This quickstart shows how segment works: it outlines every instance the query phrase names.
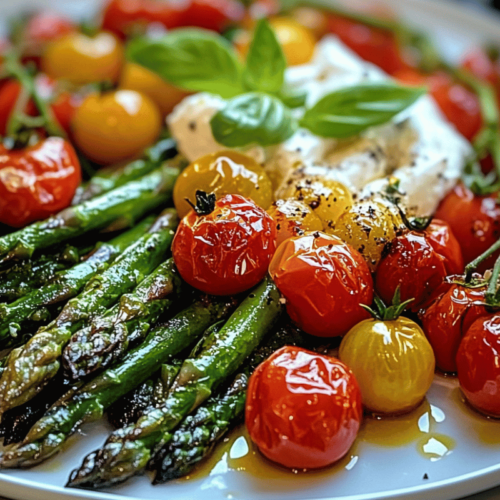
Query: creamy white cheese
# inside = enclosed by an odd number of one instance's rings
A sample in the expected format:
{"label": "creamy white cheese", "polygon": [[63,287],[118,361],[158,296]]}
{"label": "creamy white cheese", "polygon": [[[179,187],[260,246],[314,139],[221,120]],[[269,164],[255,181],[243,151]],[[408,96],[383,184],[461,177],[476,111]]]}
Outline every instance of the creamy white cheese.
{"label": "creamy white cheese", "polygon": [[[362,197],[376,196],[386,186],[391,175],[400,179],[400,189],[405,195],[403,202],[418,215],[428,215],[436,209],[439,202],[455,184],[463,169],[471,146],[443,117],[431,97],[425,96],[386,125],[369,129],[358,137],[342,141],[319,137],[304,129],[299,129],[291,138],[279,145],[266,148],[256,146],[245,151],[263,164],[274,183],[277,198],[289,183],[305,175],[338,180]],[[288,68],[285,77],[288,87],[307,92],[307,105],[311,106],[330,92],[361,83],[388,80],[387,76],[378,68],[362,60],[334,37],[328,36],[318,43],[313,60],[308,64]],[[225,149],[211,136],[210,119],[224,104],[224,99],[206,94],[198,94],[189,97],[179,104],[168,119],[168,124],[181,152],[191,161],[203,155]]]}

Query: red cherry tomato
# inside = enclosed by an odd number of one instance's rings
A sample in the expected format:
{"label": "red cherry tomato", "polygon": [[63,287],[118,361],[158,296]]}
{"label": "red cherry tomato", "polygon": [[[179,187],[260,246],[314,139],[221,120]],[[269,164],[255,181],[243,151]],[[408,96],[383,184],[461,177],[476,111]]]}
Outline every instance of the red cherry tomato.
{"label": "red cherry tomato", "polygon": [[[16,80],[8,80],[0,86],[0,135],[5,135],[7,130],[7,126],[16,102],[20,95],[21,91],[21,84]],[[29,100],[25,108],[24,112],[29,115],[35,116],[37,113],[36,107],[32,100]]]}
{"label": "red cherry tomato", "polygon": [[425,231],[427,239],[436,252],[440,254],[444,259],[446,270],[448,274],[461,274],[464,269],[464,263],[461,248],[448,223],[439,219],[434,218]]}
{"label": "red cherry tomato", "polygon": [[415,310],[425,302],[436,288],[440,286],[447,275],[446,260],[434,247],[434,245],[426,232],[411,231],[393,239],[388,248],[388,252],[381,261],[377,270],[375,279],[376,289],[383,301],[387,304],[391,304],[396,291],[399,286],[402,301],[414,299],[410,307]]}
{"label": "red cherry tomato", "polygon": [[410,66],[404,59],[395,36],[387,31],[377,29],[343,17],[335,15],[329,15],[329,32],[334,34],[340,38],[343,43],[365,60],[375,64],[389,74],[392,75],[397,72],[410,67]]}
{"label": "red cherry tomato", "polygon": [[15,227],[21,227],[31,222],[46,218],[69,206],[76,190],[81,180],[81,171],[77,156],[72,146],[62,138],[51,137],[37,143],[33,146],[17,150],[9,150],[0,144],[0,222]]}
{"label": "red cherry tomato", "polygon": [[34,44],[39,44],[54,40],[63,35],[76,31],[76,25],[69,19],[57,13],[45,12],[41,12],[32,16],[27,22],[24,35],[25,39]]}
{"label": "red cherry tomato", "polygon": [[187,8],[182,15],[182,24],[185,26],[194,26],[220,32],[229,26],[240,22],[245,17],[245,9],[242,3],[236,0],[189,0]]}
{"label": "red cherry tomato", "polygon": [[288,239],[280,245],[271,262],[269,270],[277,286],[286,299],[287,311],[294,322],[307,333],[322,337],[331,337],[343,335],[357,323],[369,317],[368,313],[360,304],[371,304],[373,297],[373,281],[367,264],[359,252],[335,236],[317,232],[312,234]]}
{"label": "red cherry tomato", "polygon": [[462,391],[470,404],[481,412],[494,417],[500,417],[500,315],[494,315],[484,318],[479,318],[474,322],[465,335],[460,345],[457,356],[458,377]]}
{"label": "red cherry tomato", "polygon": [[213,210],[207,215],[198,215],[194,210],[184,217],[179,226],[173,242],[172,251],[175,263],[183,279],[195,288],[214,295],[228,295],[240,293],[254,286],[264,278],[270,261],[276,247],[276,229],[274,220],[261,208],[252,201],[239,195],[227,195],[215,202]]}
{"label": "red cherry tomato", "polygon": [[476,49],[466,55],[462,63],[462,68],[466,69],[478,78],[488,82],[495,86],[500,84],[500,65],[498,61],[493,61],[483,49]]}
{"label": "red cherry tomato", "polygon": [[420,314],[423,329],[434,351],[437,367],[444,372],[457,372],[456,357],[459,346],[465,332],[476,319],[487,314],[484,304],[484,293],[487,287],[471,288],[456,283],[450,282],[442,285],[436,293],[435,299]]}
{"label": "red cherry tomato", "polygon": [[[500,207],[497,203],[497,194],[486,196],[477,196],[462,184],[458,184],[442,201],[436,213],[436,217],[448,223],[460,245],[465,263],[470,262],[485,251],[500,238]],[[478,267],[478,272],[482,272],[492,267],[498,253],[485,261]]]}
{"label": "red cherry tomato", "polygon": [[299,348],[286,346],[276,352],[259,366],[251,377],[247,394],[246,413],[246,424],[251,438],[266,457],[273,461],[290,468],[305,469],[325,467],[341,459],[348,451],[356,438],[362,417],[361,393],[354,375],[345,364],[334,358],[318,354]]}

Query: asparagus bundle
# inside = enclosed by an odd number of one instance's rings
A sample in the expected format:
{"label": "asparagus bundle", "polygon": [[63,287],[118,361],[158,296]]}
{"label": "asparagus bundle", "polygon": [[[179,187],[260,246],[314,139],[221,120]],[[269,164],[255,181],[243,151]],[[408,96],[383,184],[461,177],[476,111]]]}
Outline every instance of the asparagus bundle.
{"label": "asparagus bundle", "polygon": [[[162,162],[174,156],[176,152],[175,143],[172,139],[163,139],[146,150],[142,159],[139,159],[118,167],[114,166],[101,168],[90,180],[78,189],[73,200],[72,205],[76,205],[94,198],[150,173],[151,171],[160,166]],[[175,162],[169,162],[170,165],[175,165]]]}
{"label": "asparagus bundle", "polygon": [[108,268],[118,255],[140,238],[153,222],[153,218],[148,218],[132,229],[120,235],[109,242],[98,244],[95,251],[84,261],[66,271],[57,274],[52,283],[47,284],[8,305],[0,305],[0,349],[20,345],[26,338],[18,332],[22,331],[26,334],[26,329],[31,325],[50,319],[50,312],[48,308],[58,304],[62,304],[69,299],[76,296],[90,280],[94,276]]}
{"label": "asparagus bundle", "polygon": [[168,363],[197,340],[211,324],[227,316],[233,307],[233,302],[226,299],[214,299],[203,297],[178,314],[164,325],[157,327],[151,331],[145,342],[127,354],[121,363],[107,370],[72,394],[64,398],[50,410],[48,414],[36,423],[23,442],[0,454],[0,468],[29,467],[45,460],[59,451],[66,440],[84,423],[96,420],[102,417],[106,409],[124,395],[147,379],[160,368],[162,364]]}
{"label": "asparagus bundle", "polygon": [[307,336],[293,327],[288,325],[281,328],[251,355],[243,370],[236,376],[229,388],[218,395],[211,398],[192,415],[188,416],[173,434],[171,441],[164,446],[156,456],[150,467],[156,470],[155,484],[161,483],[187,475],[197,464],[211,453],[214,447],[231,428],[243,417],[245,406],[248,381],[250,376],[257,366],[278,349],[286,345],[306,346],[309,342]]}
{"label": "asparagus bundle", "polygon": [[35,251],[59,244],[90,231],[107,227],[118,221],[125,221],[129,223],[141,217],[150,211],[165,204],[171,197],[172,189],[179,172],[177,168],[164,165],[138,180],[130,182],[101,196],[94,198],[79,205],[68,208],[44,221],[34,223],[21,230],[8,234],[0,239],[0,263],[4,263],[12,259],[20,259],[30,257]]}
{"label": "asparagus bundle", "polygon": [[114,432],[101,449],[92,453],[85,458],[81,468],[72,473],[68,485],[72,487],[100,487],[122,482],[143,470],[154,455],[172,438],[171,431],[190,413],[210,397],[211,393],[228,379],[236,371],[272,328],[279,317],[282,309],[278,291],[271,280],[266,279],[246,298],[220,331],[206,338],[198,355],[184,362],[164,405],[160,408],[147,411],[136,424]]}
{"label": "asparagus bundle", "polygon": [[63,363],[66,371],[74,381],[89,375],[97,370],[108,366],[123,355],[131,343],[145,337],[152,325],[157,321],[161,314],[169,308],[182,290],[182,281],[174,265],[172,258],[161,265],[139,285],[135,291],[121,297],[120,302],[103,317],[96,318],[90,327],[81,330],[73,336],[63,352]]}
{"label": "asparagus bundle", "polygon": [[174,234],[173,230],[177,223],[177,217],[174,210],[170,209],[159,217],[148,233],[143,236],[134,244],[127,248],[123,254],[106,270],[89,281],[82,293],[68,302],[55,320],[46,327],[41,328],[37,333],[24,347],[13,350],[10,354],[0,380],[0,415],[9,409],[24,403],[36,395],[59,370],[62,350],[74,333],[84,326],[89,320],[105,311],[118,300],[120,296],[136,286],[160,264],[170,246]]}

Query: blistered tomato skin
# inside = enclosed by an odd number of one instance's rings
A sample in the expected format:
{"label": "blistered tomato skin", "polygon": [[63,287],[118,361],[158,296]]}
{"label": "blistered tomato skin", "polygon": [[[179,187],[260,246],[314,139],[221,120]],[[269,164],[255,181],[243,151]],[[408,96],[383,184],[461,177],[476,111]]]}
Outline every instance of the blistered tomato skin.
{"label": "blistered tomato skin", "polygon": [[427,239],[436,252],[440,254],[444,259],[446,270],[449,275],[460,274],[464,271],[464,263],[461,248],[448,223],[444,221],[434,218],[425,231]]}
{"label": "blistered tomato skin", "polygon": [[386,244],[395,239],[398,234],[404,231],[404,225],[400,215],[393,207],[378,201],[370,200],[356,203],[339,217],[333,227],[327,231],[339,237],[357,250],[364,258],[372,272],[376,270],[380,262]]}
{"label": "blistered tomato skin", "polygon": [[185,200],[195,201],[195,195],[197,190],[213,193],[219,198],[229,194],[238,194],[251,199],[258,205],[264,209],[268,209],[273,200],[272,186],[271,182],[263,168],[252,158],[235,151],[226,150],[204,156],[189,165],[181,174],[176,182],[173,195],[175,206],[181,218],[191,211],[191,205]]}
{"label": "blistered tomato skin", "polygon": [[419,315],[422,323],[422,327],[435,353],[437,367],[444,372],[457,372],[456,357],[461,340],[468,328],[477,318],[488,314],[484,305],[484,294],[486,287],[470,288],[453,282],[443,284],[438,290],[435,298]]}
{"label": "blistered tomato skin", "polygon": [[276,223],[277,235],[277,247],[284,241],[292,237],[300,236],[308,232],[320,231],[324,228],[322,222],[311,208],[304,203],[290,197],[288,200],[277,200],[267,212],[272,216]]}
{"label": "blistered tomato skin", "polygon": [[13,227],[22,227],[34,221],[44,219],[68,207],[81,180],[81,170],[77,156],[72,146],[61,138],[51,137],[25,149],[9,150],[0,144],[0,222]]}
{"label": "blistered tomato skin", "polygon": [[371,304],[373,297],[373,282],[368,266],[358,252],[335,236],[318,232],[287,240],[279,246],[270,264],[269,271],[278,288],[286,300],[287,311],[293,321],[307,333],[322,337],[331,337],[343,335],[356,324],[369,316],[368,312],[359,304]]}
{"label": "blistered tomato skin", "polygon": [[480,412],[496,418],[500,418],[500,315],[494,315],[477,319],[468,330],[460,345],[457,355],[458,376],[461,388],[469,403]]}
{"label": "blistered tomato skin", "polygon": [[261,281],[266,274],[269,263],[276,247],[276,230],[274,220],[262,209],[250,200],[238,195],[226,195],[215,203],[215,208],[210,214],[200,216],[193,210],[181,221],[173,241],[172,250],[174,261],[183,279],[192,286],[204,292],[216,295],[231,295],[246,291]]}
{"label": "blistered tomato skin", "polygon": [[77,109],[72,120],[73,139],[80,150],[93,161],[100,164],[109,164],[128,159],[141,154],[144,149],[155,141],[161,132],[161,116],[157,107],[147,96],[131,90],[119,90],[100,95],[96,94],[90,94]]}
{"label": "blistered tomato skin", "polygon": [[267,458],[286,467],[296,469],[310,469],[328,466],[342,458],[348,451],[356,438],[362,418],[361,394],[357,382],[350,369],[337,359],[315,353],[299,348],[286,346],[280,349],[258,367],[251,377],[247,394],[246,413],[245,420],[251,438]]}
{"label": "blistered tomato skin", "polygon": [[393,321],[366,320],[353,327],[343,339],[340,348],[339,357],[353,372],[361,389],[363,404],[368,411],[378,414],[400,414],[410,411],[420,404],[432,383],[434,376],[435,360],[433,351],[423,332],[415,322],[407,318],[400,317]]}
{"label": "blistered tomato skin", "polygon": [[[464,261],[467,264],[484,252],[500,238],[500,207],[497,202],[497,194],[485,196],[477,196],[462,184],[458,184],[443,200],[437,210],[436,217],[448,223],[461,247]],[[492,267],[499,253],[497,253],[490,258],[486,260],[478,267],[477,272],[483,272]]]}

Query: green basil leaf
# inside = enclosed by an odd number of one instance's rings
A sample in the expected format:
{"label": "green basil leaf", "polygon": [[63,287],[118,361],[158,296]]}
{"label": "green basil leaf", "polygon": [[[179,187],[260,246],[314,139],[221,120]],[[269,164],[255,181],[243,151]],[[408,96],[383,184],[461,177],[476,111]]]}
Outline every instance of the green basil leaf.
{"label": "green basil leaf", "polygon": [[228,147],[240,147],[255,143],[265,146],[281,143],[292,135],[297,128],[297,123],[293,118],[289,109],[279,99],[267,94],[254,92],[241,95],[230,100],[223,109],[214,116],[211,121],[212,132],[217,142]]}
{"label": "green basil leaf", "polygon": [[290,108],[296,108],[305,106],[306,101],[307,97],[307,92],[293,89],[287,89],[285,86],[281,91],[277,93],[277,98],[278,97],[282,100],[284,104]]}
{"label": "green basil leaf", "polygon": [[286,59],[280,44],[274,32],[269,23],[266,19],[261,19],[257,25],[249,49],[246,61],[246,66],[244,72],[244,79],[245,83],[250,90],[254,90],[273,93],[279,91],[283,85],[286,66]]}
{"label": "green basil leaf", "polygon": [[313,107],[306,111],[300,124],[315,134],[323,137],[344,138],[355,135],[372,126],[383,124],[415,102],[421,96],[427,91],[423,88],[407,87],[384,83],[377,84],[366,84],[342,89],[326,96],[316,103]]}
{"label": "green basil leaf", "polygon": [[130,42],[127,51],[128,59],[151,70],[167,81],[178,87],[192,91],[204,91],[219,95],[225,98],[230,98],[244,92],[242,80],[242,68],[230,43],[221,36],[207,30],[186,28],[175,30],[158,39],[138,38]]}

